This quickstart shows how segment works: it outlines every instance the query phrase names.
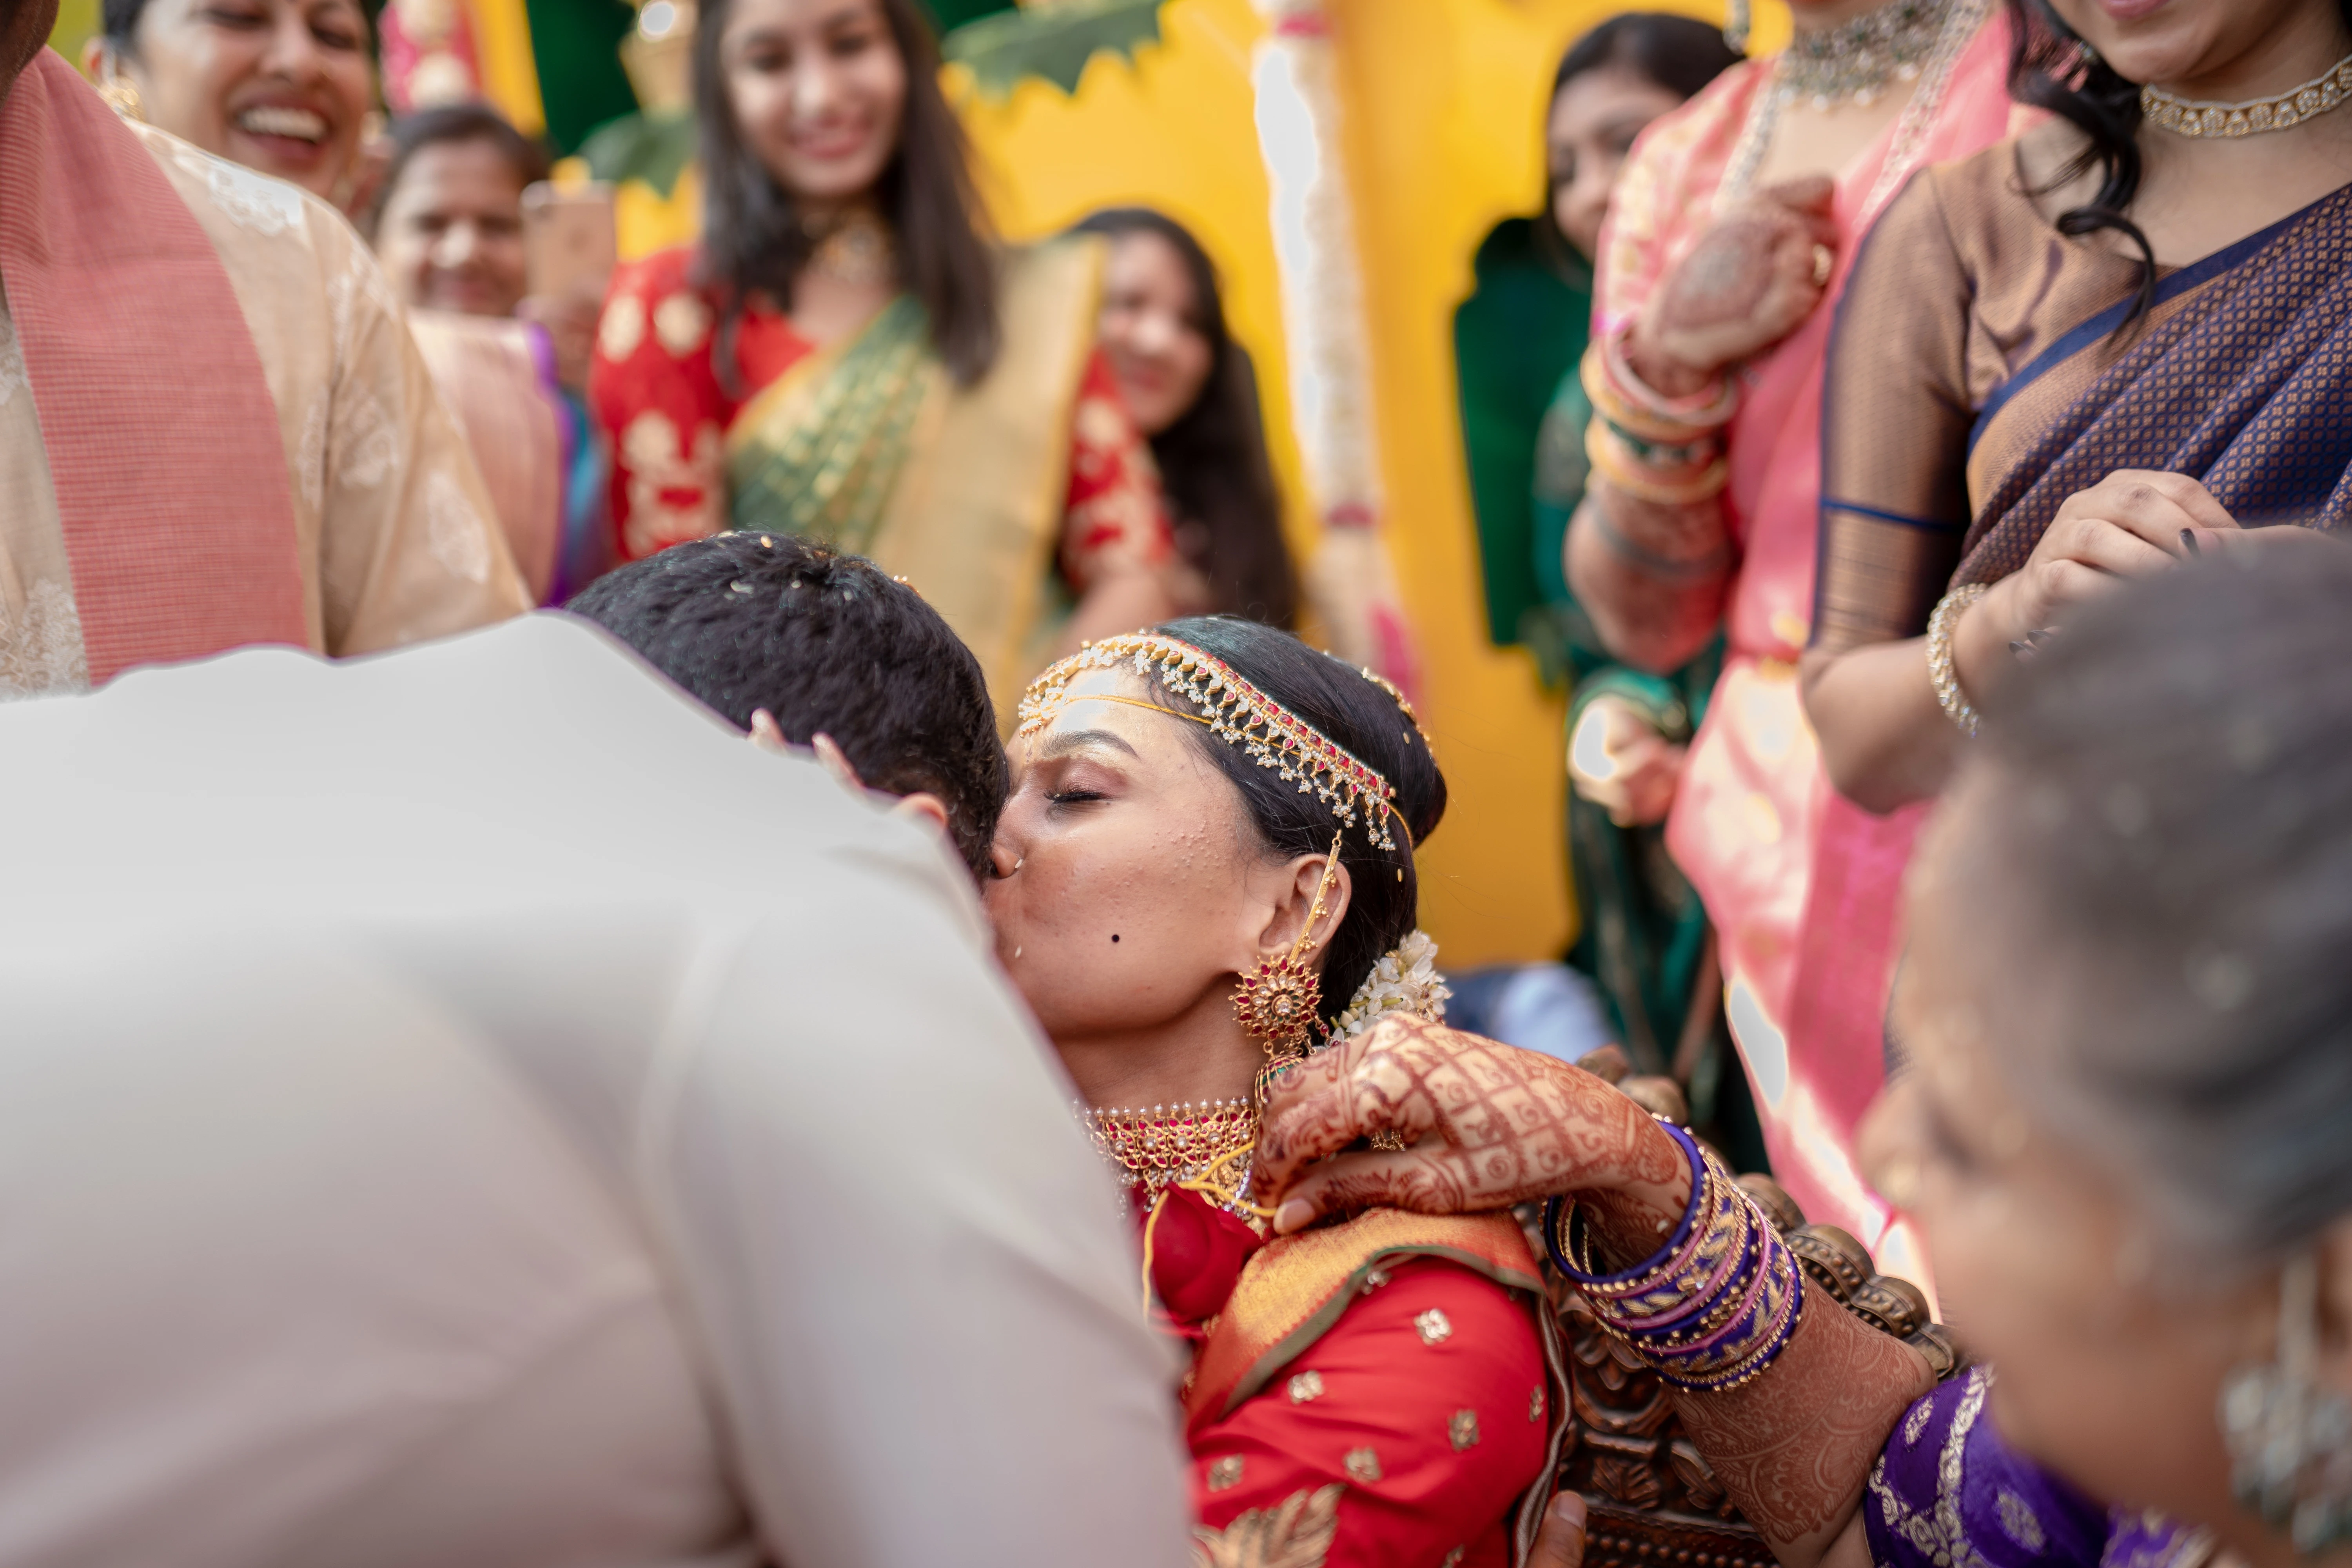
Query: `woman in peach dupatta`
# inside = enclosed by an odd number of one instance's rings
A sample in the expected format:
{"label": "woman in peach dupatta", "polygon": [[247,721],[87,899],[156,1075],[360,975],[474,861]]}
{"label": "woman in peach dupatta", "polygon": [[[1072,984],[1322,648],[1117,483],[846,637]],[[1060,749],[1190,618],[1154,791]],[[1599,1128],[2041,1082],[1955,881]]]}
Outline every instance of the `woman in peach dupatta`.
{"label": "woman in peach dupatta", "polygon": [[1987,0],[1896,0],[1860,13],[1833,0],[1797,0],[1797,37],[1787,54],[1738,66],[1645,133],[1618,189],[1605,236],[1587,384],[1594,389],[1593,489],[1571,528],[1566,555],[1570,582],[1619,657],[1656,670],[1675,668],[1722,629],[1725,666],[1683,768],[1667,842],[1717,926],[1730,1026],[1749,1071],[1775,1173],[1810,1214],[1879,1243],[1888,1215],[1853,1169],[1851,1131],[1882,1079],[1879,1039],[1892,932],[1851,928],[1839,903],[1852,866],[1908,824],[1884,824],[1830,795],[1801,704],[1795,665],[1809,638],[1815,557],[1822,366],[1834,303],[1860,237],[1916,169],[1992,144],[2007,132],[2007,28]]}

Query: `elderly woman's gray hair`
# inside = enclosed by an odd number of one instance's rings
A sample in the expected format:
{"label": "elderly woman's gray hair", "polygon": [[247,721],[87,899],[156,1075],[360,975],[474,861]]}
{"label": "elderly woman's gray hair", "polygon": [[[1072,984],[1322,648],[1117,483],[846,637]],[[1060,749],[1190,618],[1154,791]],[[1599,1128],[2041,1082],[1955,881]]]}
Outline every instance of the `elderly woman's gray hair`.
{"label": "elderly woman's gray hair", "polygon": [[1989,1040],[2052,1135],[2076,1140],[2122,1174],[2158,1217],[2181,1262],[2247,1262],[2280,1256],[2352,1208],[2352,546],[2282,529],[2121,591],[2073,620],[2004,694],[1953,797],[1942,864],[1977,929],[1969,933]]}

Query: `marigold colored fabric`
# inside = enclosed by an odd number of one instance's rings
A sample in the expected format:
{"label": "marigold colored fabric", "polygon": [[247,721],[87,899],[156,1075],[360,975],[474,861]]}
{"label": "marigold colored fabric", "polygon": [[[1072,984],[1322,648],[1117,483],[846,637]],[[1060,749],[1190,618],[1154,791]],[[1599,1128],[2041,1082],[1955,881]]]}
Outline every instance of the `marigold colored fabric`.
{"label": "marigold colored fabric", "polygon": [[39,416],[91,679],[100,683],[131,665],[186,659],[255,642],[305,646],[310,639],[291,494],[276,406],[230,281],[211,241],[140,142],[60,57],[44,49],[26,67],[0,110],[0,272]]}

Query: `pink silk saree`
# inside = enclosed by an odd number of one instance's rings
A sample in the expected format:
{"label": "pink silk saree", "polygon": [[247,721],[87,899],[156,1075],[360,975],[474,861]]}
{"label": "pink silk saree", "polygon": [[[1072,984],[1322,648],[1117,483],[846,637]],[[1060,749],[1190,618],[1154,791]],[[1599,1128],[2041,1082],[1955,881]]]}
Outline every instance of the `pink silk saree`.
{"label": "pink silk saree", "polygon": [[[1798,331],[1742,372],[1742,404],[1730,426],[1727,513],[1743,558],[1727,612],[1725,665],[1687,762],[1667,831],[1669,849],[1700,894],[1719,934],[1730,1025],[1748,1068],[1776,1175],[1813,1220],[1839,1224],[1875,1247],[1887,1238],[1888,1212],[1854,1171],[1853,1126],[1883,1082],[1882,1015],[1898,935],[1895,894],[1921,811],[1875,818],[1833,795],[1801,708],[1795,665],[1809,637],[1815,573],[1823,361],[1835,308],[1863,234],[1913,168],[1976,152],[2008,134],[2012,109],[2005,89],[2008,25],[1994,14],[1957,59],[1927,129],[1890,173],[1900,121],[1840,174],[1834,208],[1843,239],[1824,302]],[[1771,79],[1766,61],[1737,67],[1643,134],[1620,185],[1604,237],[1595,332],[1615,331],[1636,314],[1669,268],[1706,228],[1754,98]],[[1916,1270],[1914,1258],[1881,1258]]]}

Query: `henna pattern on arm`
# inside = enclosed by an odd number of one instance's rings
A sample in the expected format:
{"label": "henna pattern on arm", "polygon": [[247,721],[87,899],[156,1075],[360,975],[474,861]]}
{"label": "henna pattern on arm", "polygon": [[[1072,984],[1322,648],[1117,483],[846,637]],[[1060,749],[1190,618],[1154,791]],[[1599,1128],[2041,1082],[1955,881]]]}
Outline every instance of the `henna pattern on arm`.
{"label": "henna pattern on arm", "polygon": [[1826,1292],[1810,1289],[1804,1316],[1789,1345],[1762,1376],[1732,1391],[1675,1394],[1675,1405],[1691,1437],[1748,1521],[1764,1534],[1786,1568],[1815,1565],[1853,1517],[1873,1466],[1905,1410],[1935,1385],[1932,1373],[1918,1352],[1843,1311]]}
{"label": "henna pattern on arm", "polygon": [[[1269,1101],[1257,1145],[1257,1189],[1269,1201],[1296,1195],[1319,1212],[1379,1205],[1440,1214],[1490,1209],[1567,1191],[1604,1188],[1623,1191],[1632,1204],[1679,1215],[1688,1194],[1688,1172],[1679,1150],[1643,1110],[1612,1086],[1564,1063],[1414,1018],[1398,1016],[1307,1063],[1278,1085]],[[1357,1140],[1380,1131],[1401,1132],[1412,1146],[1392,1153],[1339,1153]]]}

